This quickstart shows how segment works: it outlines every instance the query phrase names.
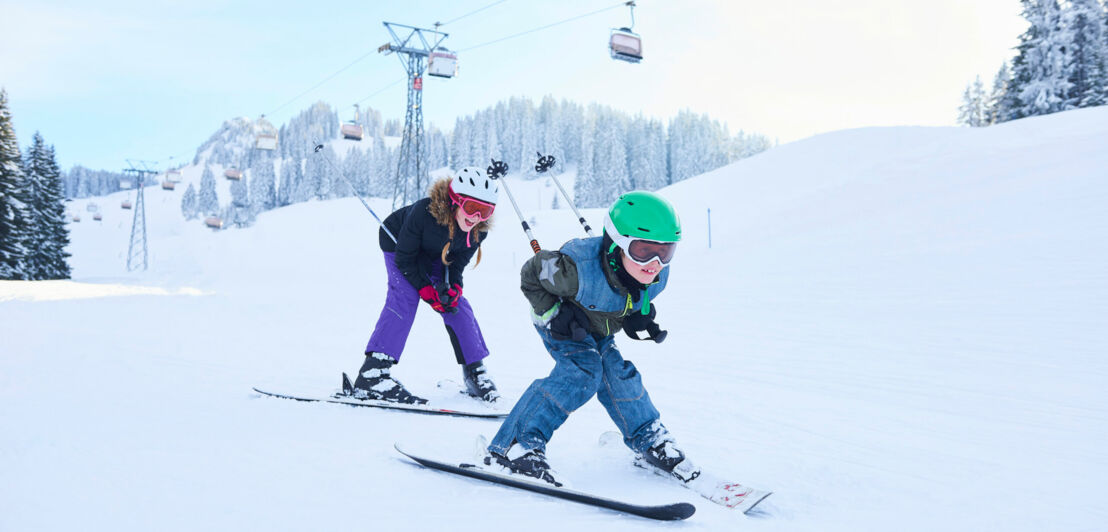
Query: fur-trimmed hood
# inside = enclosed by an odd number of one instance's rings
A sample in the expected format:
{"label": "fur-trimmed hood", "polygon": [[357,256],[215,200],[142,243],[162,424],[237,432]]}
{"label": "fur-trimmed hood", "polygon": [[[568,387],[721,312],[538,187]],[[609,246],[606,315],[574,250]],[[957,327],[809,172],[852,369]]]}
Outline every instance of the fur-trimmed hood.
{"label": "fur-trimmed hood", "polygon": [[[428,206],[428,210],[437,223],[445,227],[449,227],[456,223],[454,219],[454,206],[449,196],[449,185],[452,179],[450,178],[443,178],[433,183],[429,190],[429,196],[431,201]],[[480,222],[472,231],[485,232],[489,231],[491,219]]]}

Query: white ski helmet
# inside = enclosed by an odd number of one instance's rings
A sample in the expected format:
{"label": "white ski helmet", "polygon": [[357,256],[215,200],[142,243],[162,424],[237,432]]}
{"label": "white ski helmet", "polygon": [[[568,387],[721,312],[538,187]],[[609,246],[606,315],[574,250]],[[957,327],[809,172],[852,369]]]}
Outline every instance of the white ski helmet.
{"label": "white ski helmet", "polygon": [[464,195],[475,199],[495,205],[498,199],[499,185],[497,181],[486,176],[485,171],[479,167],[471,166],[462,168],[451,181],[450,188],[456,194]]}

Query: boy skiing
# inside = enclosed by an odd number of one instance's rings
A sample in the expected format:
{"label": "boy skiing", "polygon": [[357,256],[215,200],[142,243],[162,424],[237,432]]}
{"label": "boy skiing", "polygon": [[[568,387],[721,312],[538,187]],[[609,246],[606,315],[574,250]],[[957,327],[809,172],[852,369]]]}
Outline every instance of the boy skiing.
{"label": "boy skiing", "polygon": [[633,338],[645,330],[647,338],[660,343],[666,335],[655,322],[656,310],[652,302],[667,285],[668,267],[681,236],[680,220],[671,204],[655,192],[635,191],[621,195],[609,209],[602,237],[570,240],[557,251],[541,251],[525,263],[521,272],[521,288],[532,306],[534,326],[556,364],[548,377],[534,381],[516,404],[489,446],[485,465],[497,464],[515,473],[537,478],[559,487],[561,483],[545,459],[545,447],[555,430],[562,425],[570,414],[596,395],[621,432],[625,443],[636,455],[639,462],[686,483],[700,476],[700,470],[688,461],[662,423],[634,365],[623,359],[615,344],[614,333],[622,329]]}

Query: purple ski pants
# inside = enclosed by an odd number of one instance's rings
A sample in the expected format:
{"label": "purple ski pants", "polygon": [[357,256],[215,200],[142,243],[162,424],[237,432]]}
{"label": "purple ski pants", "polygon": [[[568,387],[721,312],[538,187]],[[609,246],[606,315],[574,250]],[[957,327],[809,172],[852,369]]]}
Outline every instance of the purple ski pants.
{"label": "purple ski pants", "polygon": [[[399,361],[415,318],[416,312],[422,302],[417,291],[397,268],[394,252],[384,252],[384,256],[388,281],[386,300],[373,333],[365,349],[366,353],[377,352],[386,354],[395,360]],[[489,353],[471,306],[463,295],[459,300],[456,313],[442,313],[441,316],[450,336],[458,362],[468,364],[484,359]],[[442,274],[442,263],[435,262],[431,276],[432,284],[440,283]]]}

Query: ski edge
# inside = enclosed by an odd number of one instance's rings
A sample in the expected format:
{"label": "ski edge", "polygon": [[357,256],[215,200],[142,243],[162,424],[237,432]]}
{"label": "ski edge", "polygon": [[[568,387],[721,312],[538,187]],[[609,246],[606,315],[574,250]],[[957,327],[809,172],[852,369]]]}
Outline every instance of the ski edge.
{"label": "ski edge", "polygon": [[347,400],[331,397],[304,397],[262,390],[256,387],[252,387],[253,391],[267,396],[304,402],[320,402],[347,405],[353,407],[379,408],[387,410],[396,410],[421,414],[499,420],[507,417],[507,413],[466,411],[434,407],[416,406],[365,401]]}
{"label": "ski edge", "polygon": [[393,447],[400,453],[424,467],[488,482],[516,488],[561,499],[650,519],[671,521],[688,519],[695,513],[696,507],[690,503],[684,502],[663,505],[638,505],[567,489],[541,485],[488,471],[473,466],[467,467],[463,464],[455,465],[415,455],[405,450],[398,441]]}

